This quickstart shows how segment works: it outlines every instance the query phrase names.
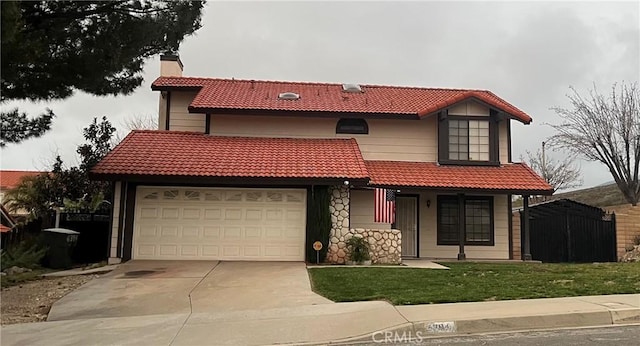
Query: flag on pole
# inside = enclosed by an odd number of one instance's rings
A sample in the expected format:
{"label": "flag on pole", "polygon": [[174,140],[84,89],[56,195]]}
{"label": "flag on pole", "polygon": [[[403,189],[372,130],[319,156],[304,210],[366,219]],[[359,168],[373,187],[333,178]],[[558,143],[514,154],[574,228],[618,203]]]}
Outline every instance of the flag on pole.
{"label": "flag on pole", "polygon": [[387,223],[391,223],[391,224],[395,222],[395,190],[385,189],[375,188],[374,213],[374,222]]}

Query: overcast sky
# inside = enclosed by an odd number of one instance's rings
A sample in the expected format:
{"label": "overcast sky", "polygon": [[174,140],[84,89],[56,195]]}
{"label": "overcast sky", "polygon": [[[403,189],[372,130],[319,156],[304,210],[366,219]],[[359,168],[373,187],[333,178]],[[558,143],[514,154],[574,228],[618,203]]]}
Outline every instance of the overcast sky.
{"label": "overcast sky", "polygon": [[[606,93],[615,81],[638,81],[640,77],[640,2],[388,2],[210,2],[206,7],[200,31],[184,41],[179,52],[185,67],[184,76],[327,82],[488,89],[531,115],[534,123],[526,126],[512,121],[513,159],[517,160],[527,150],[536,150],[553,131],[546,123],[558,123],[558,118],[549,107],[568,105],[566,96],[571,86],[584,93],[595,84]],[[158,94],[150,90],[150,84],[159,74],[159,57],[147,61],[145,69],[145,84],[130,96],[101,98],[78,93],[65,101],[18,105],[35,114],[50,106],[57,115],[52,130],[42,137],[1,149],[1,169],[47,170],[57,152],[69,164],[77,164],[75,149],[83,140],[81,131],[95,117],[106,116],[117,127],[121,127],[125,119],[136,116],[157,114]],[[580,161],[585,188],[612,180],[605,165]],[[14,107],[16,103],[2,104],[3,109]]]}

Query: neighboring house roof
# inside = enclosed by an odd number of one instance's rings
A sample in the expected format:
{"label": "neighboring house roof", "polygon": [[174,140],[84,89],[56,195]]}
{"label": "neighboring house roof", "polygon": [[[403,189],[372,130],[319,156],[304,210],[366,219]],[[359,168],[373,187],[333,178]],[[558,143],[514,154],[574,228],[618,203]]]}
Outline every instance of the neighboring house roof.
{"label": "neighboring house roof", "polygon": [[438,165],[437,163],[423,162],[373,161],[365,161],[371,180],[370,185],[394,187],[417,187],[450,190],[459,190],[463,189],[497,191],[517,191],[522,193],[539,194],[551,194],[554,189],[526,165],[521,163],[505,164],[501,166],[466,166]]}
{"label": "neighboring house roof", "polygon": [[130,176],[157,176],[210,177],[229,177],[327,179],[367,179],[367,173],[360,151],[355,139],[309,139],[242,137],[221,137],[189,132],[137,130],[132,132],[114,149],[92,169],[92,174],[97,177]]}
{"label": "neighboring house roof", "polygon": [[[198,93],[189,106],[189,111],[195,113],[224,113],[244,111],[281,111],[319,113],[343,113],[362,116],[369,115],[381,117],[408,118],[419,118],[433,114],[452,105],[468,99],[476,99],[506,113],[516,119],[526,124],[531,122],[532,118],[521,110],[489,91],[483,90],[429,88],[371,85],[361,85],[362,92],[344,92],[341,84],[301,82],[264,81],[206,78],[178,77],[160,77],[152,83],[152,90],[198,90]],[[285,92],[291,92],[301,95],[298,100],[279,100],[278,95]]]}
{"label": "neighboring house roof", "polygon": [[7,189],[7,190],[15,188],[20,182],[23,177],[32,176],[36,176],[41,174],[44,172],[34,171],[30,171],[8,170],[0,170],[0,188],[4,190]]}

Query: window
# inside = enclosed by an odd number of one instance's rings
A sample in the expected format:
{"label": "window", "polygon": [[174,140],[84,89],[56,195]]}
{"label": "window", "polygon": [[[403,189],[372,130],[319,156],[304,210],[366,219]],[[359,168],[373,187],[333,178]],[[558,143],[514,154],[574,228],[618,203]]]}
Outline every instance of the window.
{"label": "window", "polygon": [[499,152],[498,123],[501,118],[500,114],[494,110],[490,110],[490,116],[472,116],[450,115],[445,111],[440,112],[438,130],[438,160],[440,164],[499,165]]}
{"label": "window", "polygon": [[448,160],[479,161],[489,161],[489,120],[461,120],[449,119],[449,145]]}
{"label": "window", "polygon": [[350,118],[346,119],[340,119],[337,124],[336,129],[336,133],[341,134],[368,134],[368,126],[367,122],[363,119],[353,118],[353,119]]}
{"label": "window", "polygon": [[[493,213],[493,197],[489,196],[485,197],[481,196],[465,196],[463,200],[464,210],[465,245],[485,245],[494,246]],[[438,245],[459,245],[459,233],[458,226],[460,221],[459,212],[459,202],[457,196],[438,196],[438,210],[437,241]]]}

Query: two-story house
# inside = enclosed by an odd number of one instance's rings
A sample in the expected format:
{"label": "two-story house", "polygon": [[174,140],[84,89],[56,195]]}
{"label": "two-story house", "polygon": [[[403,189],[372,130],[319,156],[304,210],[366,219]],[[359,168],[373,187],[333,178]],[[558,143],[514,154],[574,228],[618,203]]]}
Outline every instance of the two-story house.
{"label": "two-story house", "polygon": [[[341,263],[345,261],[345,240],[356,233],[369,237],[380,258],[399,252],[402,257],[438,258],[509,259],[511,243],[511,195],[552,194],[552,188],[525,164],[511,162],[511,120],[528,125],[532,117],[489,91],[475,90],[182,77],[183,65],[177,56],[162,56],[161,75],[151,86],[159,95],[159,131],[133,131],[92,170],[94,178],[115,181],[110,261],[135,259],[302,260],[314,240],[307,236],[308,202],[314,186],[330,186],[330,209],[332,220],[328,261]],[[392,191],[381,198],[393,202],[390,219],[375,216],[383,202],[375,203],[379,191]]]}

